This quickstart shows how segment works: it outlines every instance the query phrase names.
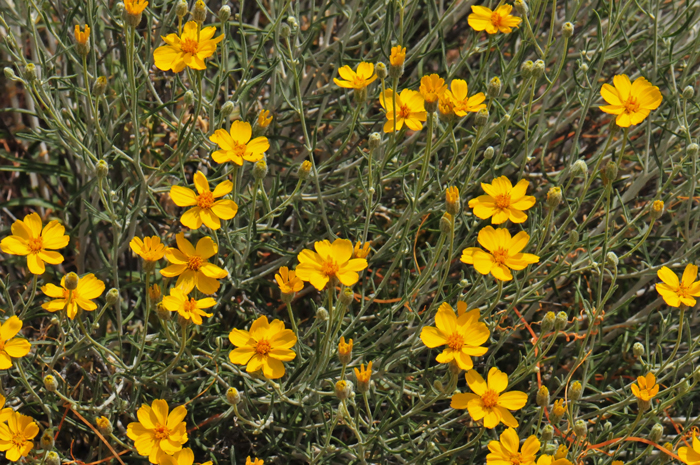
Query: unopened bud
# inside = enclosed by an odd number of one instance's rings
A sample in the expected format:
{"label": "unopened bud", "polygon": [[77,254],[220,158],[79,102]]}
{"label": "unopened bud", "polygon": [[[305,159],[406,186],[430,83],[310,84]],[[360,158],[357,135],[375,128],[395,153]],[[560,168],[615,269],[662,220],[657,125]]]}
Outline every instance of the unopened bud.
{"label": "unopened bud", "polygon": [[649,439],[651,442],[658,443],[661,438],[663,434],[663,428],[661,424],[657,423],[652,427],[652,428],[649,434]]}
{"label": "unopened bud", "polygon": [[433,386],[438,392],[442,392],[444,388],[444,387],[443,383],[439,380],[435,379],[433,383]]}
{"label": "unopened bud", "polygon": [[96,174],[98,178],[103,179],[109,174],[109,167],[108,163],[104,160],[102,159],[97,162],[96,167]]}
{"label": "unopened bud", "polygon": [[78,285],[79,281],[79,279],[78,275],[74,272],[71,272],[66,275],[64,283],[66,289],[71,290],[71,291],[76,289]]}
{"label": "unopened bud", "polygon": [[699,148],[698,144],[694,143],[692,143],[687,146],[686,151],[687,156],[691,157],[691,158],[695,157],[698,153]]}
{"label": "unopened bud", "polygon": [[555,330],[560,331],[561,331],[567,326],[568,322],[568,317],[567,315],[563,310],[556,315],[556,318],[554,324]]}
{"label": "unopened bud", "polygon": [[166,309],[162,302],[160,302],[156,304],[156,313],[159,318],[164,321],[168,321],[170,320],[172,316],[172,312]]}
{"label": "unopened bud", "polygon": [[664,202],[660,200],[657,200],[652,203],[651,211],[650,209],[650,214],[653,220],[655,220],[659,218],[663,215],[665,206]]}
{"label": "unopened bud", "polygon": [[574,25],[570,22],[565,22],[562,26],[562,34],[565,38],[569,38],[573,35],[574,31]]}
{"label": "unopened bud", "polygon": [[236,405],[240,403],[241,401],[241,397],[239,392],[235,387],[231,387],[227,390],[226,395],[226,399],[228,403],[232,405]]}
{"label": "unopened bud", "polygon": [[46,375],[43,380],[44,386],[47,391],[51,392],[55,392],[58,388],[58,383],[56,379],[53,375]]}
{"label": "unopened bud", "polygon": [[175,12],[177,17],[181,20],[186,16],[188,10],[188,6],[186,1],[184,0],[179,0],[175,7]]}
{"label": "unopened bud", "polygon": [[[659,455],[659,460],[661,464],[665,464],[666,463],[672,458],[671,455],[661,452]],[[673,446],[670,442],[666,442],[663,446],[663,448],[672,453],[673,451]]]}
{"label": "unopened bud", "polygon": [[375,71],[379,79],[382,80],[386,79],[388,75],[388,70],[386,66],[383,62],[377,62],[375,66]]}
{"label": "unopened bud", "polygon": [[99,76],[95,81],[92,88],[92,93],[97,99],[106,93],[107,85],[107,78],[104,76]]}
{"label": "unopened bud", "polygon": [[514,5],[515,10],[522,15],[525,16],[528,14],[529,9],[527,5],[524,0],[515,0]]}
{"label": "unopened bud", "polygon": [[263,179],[267,175],[268,171],[268,167],[266,162],[264,158],[255,163],[253,169],[253,177],[258,181]]}
{"label": "unopened bud", "polygon": [[305,160],[301,165],[298,171],[298,177],[302,180],[306,180],[309,176],[312,169],[312,164],[309,160]]}
{"label": "unopened bud", "polygon": [[690,387],[688,382],[687,379],[686,379],[679,383],[679,384],[677,388],[677,391],[679,395],[683,395],[689,391]]}
{"label": "unopened bud", "polygon": [[98,429],[103,436],[108,436],[112,434],[113,430],[112,424],[109,419],[105,416],[101,416],[96,419],[96,424]]}
{"label": "unopened bud", "polygon": [[492,146],[488,146],[484,152],[484,159],[489,160],[490,160],[493,158],[495,150],[494,149]]}
{"label": "unopened bud", "polygon": [[589,67],[587,63],[583,62],[582,61],[579,65],[579,69],[584,73],[585,73],[588,71]]}
{"label": "unopened bud", "polygon": [[286,23],[282,22],[280,25],[279,34],[282,39],[288,39],[291,35],[291,30],[290,26]]}
{"label": "unopened bud", "polygon": [[574,425],[574,433],[578,438],[582,438],[586,436],[587,430],[586,423],[582,420],[577,420]]}
{"label": "unopened bud", "polygon": [[580,237],[579,232],[575,229],[569,232],[569,243],[572,247],[578,244]]}
{"label": "unopened bud", "polygon": [[476,114],[475,118],[475,122],[474,124],[478,127],[484,126],[487,122],[489,118],[489,113],[488,109],[484,108],[480,110]]}
{"label": "unopened bud", "polygon": [[350,396],[354,390],[354,387],[352,382],[345,380],[340,380],[336,382],[334,391],[336,396],[340,401],[345,400],[350,397]]}
{"label": "unopened bud", "polygon": [[689,100],[693,99],[694,95],[694,89],[693,87],[689,85],[684,88],[682,92],[682,95],[684,99]]}
{"label": "unopened bud", "polygon": [[17,78],[17,77],[13,69],[9,67],[5,67],[4,70],[4,74],[6,78],[7,79],[13,81]]}
{"label": "unopened bud", "polygon": [[353,290],[349,287],[345,287],[339,296],[339,301],[343,306],[347,308],[353,302],[354,298],[354,294]]}
{"label": "unopened bud", "polygon": [[536,402],[538,406],[543,408],[548,406],[550,401],[550,396],[548,388],[546,386],[542,385],[538,390],[536,398]]}
{"label": "unopened bud", "polygon": [[576,176],[586,177],[588,172],[588,167],[587,163],[583,160],[579,159],[573,164],[572,171],[573,175]]}
{"label": "unopened bud", "polygon": [[347,365],[352,360],[353,340],[349,339],[347,343],[344,337],[341,337],[340,341],[338,344],[338,356],[339,360],[343,365]]}
{"label": "unopened bud", "polygon": [[582,396],[583,389],[582,385],[579,381],[575,381],[571,386],[570,390],[569,391],[569,398],[573,401],[578,401]]}
{"label": "unopened bud", "polygon": [[45,465],[61,465],[61,460],[57,453],[53,451],[52,451],[47,454],[45,461]]}
{"label": "unopened bud", "polygon": [[617,165],[616,163],[612,161],[608,161],[607,165],[605,166],[604,173],[605,180],[608,182],[613,182],[617,179],[618,169]]}
{"label": "unopened bud", "polygon": [[459,189],[455,186],[451,186],[446,189],[446,211],[451,215],[457,215],[460,211],[461,207],[460,194]]}
{"label": "unopened bud", "polygon": [[442,217],[439,224],[440,230],[443,234],[450,234],[452,230],[454,222],[452,215],[446,212],[445,212]]}
{"label": "unopened bud", "polygon": [[533,73],[534,63],[530,60],[526,60],[528,61],[523,62],[521,66],[521,74],[524,79],[527,79],[531,77]]}
{"label": "unopened bud", "polygon": [[220,9],[218,13],[218,17],[223,27],[224,26],[225,26],[226,21],[227,22],[231,15],[231,8],[227,5],[223,5]]}
{"label": "unopened bud", "polygon": [[323,307],[318,307],[316,311],[316,316],[319,320],[323,322],[328,321],[329,317],[329,314],[327,310]]}
{"label": "unopened bud", "polygon": [[43,450],[48,450],[53,449],[54,445],[54,432],[52,428],[47,428],[42,435],[40,439],[40,445]]}
{"label": "unopened bud", "polygon": [[546,203],[548,207],[553,208],[557,207],[561,203],[562,197],[561,187],[551,187],[548,192],[546,199]]}
{"label": "unopened bud", "polygon": [[489,82],[487,90],[487,95],[491,98],[495,98],[499,96],[501,92],[502,88],[502,84],[501,80],[497,77],[493,77]]}
{"label": "unopened bud", "polygon": [[207,13],[206,6],[203,0],[197,0],[192,11],[192,16],[194,21],[201,24],[205,21]]}
{"label": "unopened bud", "polygon": [[192,90],[187,90],[184,95],[183,100],[184,105],[189,107],[190,106],[194,103],[194,94]]}
{"label": "unopened bud", "polygon": [[227,118],[231,115],[234,110],[234,106],[233,102],[229,101],[227,101],[222,105],[221,110],[221,114],[223,118]]}
{"label": "unopened bud", "polygon": [[640,357],[644,355],[645,354],[645,350],[644,345],[639,342],[635,342],[632,349],[634,357]]}
{"label": "unopened bud", "polygon": [[23,71],[23,77],[27,82],[31,83],[37,80],[37,75],[38,75],[36,67],[33,63],[27,63]]}
{"label": "unopened bud", "polygon": [[298,23],[297,19],[293,16],[289,16],[286,20],[290,27],[293,33],[296,33],[298,29]]}
{"label": "unopened bud", "polygon": [[552,311],[548,311],[544,317],[541,324],[541,334],[546,334],[550,332],[555,325],[556,317],[555,313]]}
{"label": "unopened bud", "polygon": [[532,74],[533,78],[538,79],[544,74],[545,68],[545,64],[543,60],[536,60],[533,65]]}
{"label": "unopened bud", "polygon": [[541,440],[546,442],[552,440],[554,435],[554,430],[553,426],[548,424],[542,429],[541,436]]}
{"label": "unopened bud", "polygon": [[112,288],[107,292],[107,293],[105,297],[106,303],[109,305],[116,305],[119,301],[120,298],[118,289]]}
{"label": "unopened bud", "polygon": [[606,264],[612,267],[617,267],[619,263],[619,259],[615,253],[611,251],[606,254]]}
{"label": "unopened bud", "polygon": [[368,139],[368,145],[370,150],[374,150],[378,148],[381,142],[381,136],[379,133],[375,132],[371,134],[370,135]]}

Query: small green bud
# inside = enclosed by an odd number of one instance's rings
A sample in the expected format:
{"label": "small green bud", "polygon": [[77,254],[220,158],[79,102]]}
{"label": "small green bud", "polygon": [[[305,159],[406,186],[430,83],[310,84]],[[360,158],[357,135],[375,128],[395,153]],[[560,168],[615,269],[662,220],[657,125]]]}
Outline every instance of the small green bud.
{"label": "small green bud", "polygon": [[371,133],[368,139],[368,145],[370,150],[374,150],[378,148],[381,142],[381,135],[377,132]]}
{"label": "small green bud", "polygon": [[679,395],[683,395],[688,392],[688,391],[690,387],[688,382],[687,379],[679,383],[678,388],[677,386],[677,391]]}
{"label": "small green bud", "polygon": [[319,320],[323,322],[328,321],[329,317],[329,314],[327,310],[323,307],[318,307],[316,311],[316,316]]}
{"label": "small green bud", "polygon": [[52,375],[46,375],[43,380],[44,386],[47,391],[51,392],[55,392],[58,388],[58,382],[54,376]]}
{"label": "small green bud", "polygon": [[489,160],[490,160],[493,158],[495,150],[494,149],[492,146],[488,146],[484,152],[484,159]]}
{"label": "small green bud", "polygon": [[168,321],[172,318],[172,313],[163,306],[161,302],[156,305],[156,313],[159,318],[164,321]]}
{"label": "small green bud", "polygon": [[227,390],[226,395],[226,399],[228,403],[232,405],[236,405],[240,403],[241,401],[241,397],[239,392],[235,387],[231,387]]}
{"label": "small green bud", "polygon": [[75,272],[71,272],[66,275],[64,285],[65,283],[65,288],[69,290],[75,290],[77,287],[79,282],[79,278],[77,274]]}
{"label": "small green bud", "polygon": [[290,26],[286,23],[282,22],[281,24],[280,22],[279,32],[280,38],[284,39],[288,39],[291,35],[291,30]]}
{"label": "small green bud", "polygon": [[106,93],[107,85],[107,78],[104,76],[99,76],[93,84],[92,90],[93,94],[97,99]]}
{"label": "small green bud", "polygon": [[52,451],[47,454],[45,461],[45,465],[61,465],[61,460],[57,453],[53,451]]}
{"label": "small green bud", "polygon": [[452,230],[453,226],[453,218],[451,214],[446,212],[445,212],[442,217],[439,224],[440,230],[443,234],[450,234]]}
{"label": "small green bud", "polygon": [[579,381],[575,381],[571,386],[570,390],[569,391],[569,398],[573,401],[577,401],[582,397],[583,389],[582,385]]}
{"label": "small green bud", "polygon": [[194,94],[191,90],[187,90],[184,95],[183,100],[184,105],[189,106],[193,105],[194,99]]}
{"label": "small green bud", "polygon": [[553,439],[554,435],[554,429],[552,425],[548,424],[542,429],[541,436],[541,440],[545,442],[551,441]]}
{"label": "small green bud", "polygon": [[[662,465],[663,464],[667,463],[672,457],[668,454],[661,452],[659,455],[659,461]],[[673,452],[673,446],[670,442],[666,442],[662,447],[670,452]]]}
{"label": "small green bud", "polygon": [[382,80],[386,79],[388,75],[388,70],[386,66],[383,62],[377,62],[375,66],[375,71],[379,79]]}
{"label": "small green bud", "polygon": [[289,16],[286,21],[289,25],[291,29],[292,33],[296,33],[299,27],[298,24],[297,19],[293,16]]}
{"label": "small green bud", "polygon": [[579,69],[584,73],[585,73],[588,71],[589,67],[587,63],[583,62],[582,61],[579,65]]}
{"label": "small green bud", "polygon": [[266,162],[264,158],[255,163],[253,169],[253,177],[259,181],[263,179],[267,174],[268,172],[268,167]]}
{"label": "small green bud", "polygon": [[533,65],[532,74],[533,78],[538,79],[544,74],[545,68],[545,64],[543,60],[536,60]]}
{"label": "small green bud", "polygon": [[354,299],[354,294],[353,290],[349,287],[345,287],[341,293],[340,292],[339,301],[345,308],[348,308],[353,301]]}
{"label": "small green bud", "polygon": [[546,386],[542,385],[538,390],[536,398],[536,402],[539,407],[545,407],[549,405],[550,401],[550,396],[548,388]]}
{"label": "small green bud", "polygon": [[582,438],[586,436],[587,430],[586,423],[582,420],[577,420],[574,425],[574,433],[578,438]]}
{"label": "small green bud", "polygon": [[218,17],[223,27],[224,26],[225,26],[226,21],[227,22],[231,15],[231,8],[227,5],[223,5],[220,9],[218,13]]}
{"label": "small green bud", "polygon": [[186,1],[184,0],[179,0],[175,7],[175,12],[177,17],[181,20],[186,16],[188,10],[188,6]]}
{"label": "small green bud", "polygon": [[694,95],[694,89],[693,87],[689,85],[684,88],[682,92],[682,95],[684,99],[689,100],[693,99]]}
{"label": "small green bud", "polygon": [[663,434],[663,427],[660,423],[656,423],[652,428],[649,434],[649,440],[655,443],[658,443],[661,438]]}
{"label": "small green bud", "polygon": [[585,178],[587,176],[588,172],[588,167],[587,163],[583,160],[579,159],[573,165],[572,170],[572,174],[575,176],[580,176]]}
{"label": "small green bud", "polygon": [[562,199],[562,193],[560,187],[553,187],[549,189],[547,194],[546,201],[547,206],[551,208],[555,208],[561,203]]}
{"label": "small green bud", "polygon": [[528,61],[523,62],[521,66],[521,74],[524,79],[527,79],[531,77],[533,73],[534,63],[530,60],[526,60]]}
{"label": "small green bud", "polygon": [[23,71],[23,77],[27,82],[31,83],[37,80],[38,75],[36,66],[32,63],[28,63],[25,67]]}
{"label": "small green bud", "polygon": [[575,230],[570,231],[569,236],[569,243],[572,247],[579,243],[580,236],[578,232],[578,231],[574,229]]}
{"label": "small green bud", "polygon": [[529,10],[528,6],[525,2],[524,0],[515,0],[514,5],[515,10],[523,16],[527,15]]}
{"label": "small green bud", "polygon": [[118,289],[112,288],[107,293],[105,297],[106,303],[109,305],[116,305],[119,301],[120,297]]}
{"label": "small green bud", "polygon": [[554,324],[555,330],[560,331],[561,331],[567,326],[568,322],[568,318],[567,314],[563,311],[560,311],[556,316],[555,322]]}
{"label": "small green bud", "polygon": [[13,81],[17,79],[17,77],[13,69],[9,67],[5,67],[4,70],[4,74],[6,79]]}
{"label": "small green bud", "polygon": [[487,122],[489,118],[489,113],[488,109],[484,108],[480,110],[476,114],[475,118],[475,122],[474,124],[478,127],[484,126]]}
{"label": "small green bud", "polygon": [[686,155],[692,158],[694,158],[698,153],[699,148],[698,144],[694,143],[692,143],[687,146],[686,151]]}
{"label": "small green bud", "polygon": [[433,385],[434,388],[439,392],[443,392],[444,387],[442,382],[439,380],[434,380]]}
{"label": "small green bud", "polygon": [[606,258],[606,264],[612,267],[617,267],[619,263],[619,259],[615,253],[611,251],[607,253]]}
{"label": "small green bud", "polygon": [[544,317],[541,324],[541,334],[546,334],[550,332],[555,325],[556,317],[555,313],[552,311],[548,311]]}
{"label": "small green bud", "polygon": [[604,175],[608,183],[609,182],[614,182],[617,178],[618,172],[618,168],[616,163],[612,161],[608,161],[608,162],[604,170]]}
{"label": "small green bud", "polygon": [[97,162],[96,167],[96,174],[98,178],[103,179],[109,174],[109,166],[107,162],[103,159]]}
{"label": "small green bud", "polygon": [[491,98],[495,98],[499,96],[501,92],[502,88],[502,84],[501,80],[497,77],[493,77],[490,81],[487,90],[487,95]]}
{"label": "small green bud", "polygon": [[354,388],[353,383],[347,380],[340,380],[335,383],[335,387],[334,389],[336,397],[340,400],[345,400],[350,397],[350,395],[354,392]]}
{"label": "small green bud", "polygon": [[221,112],[222,118],[226,119],[227,118],[231,115],[234,110],[234,106],[233,102],[229,101],[226,101],[221,108]]}
{"label": "small green bud", "polygon": [[632,349],[634,357],[640,357],[644,355],[645,354],[645,350],[644,345],[639,342],[635,342]]}
{"label": "small green bud", "polygon": [[574,25],[570,22],[565,22],[562,26],[562,34],[566,39],[571,38],[574,32]]}
{"label": "small green bud", "polygon": [[192,16],[194,21],[201,24],[206,20],[207,12],[206,5],[203,0],[197,0],[192,11]]}

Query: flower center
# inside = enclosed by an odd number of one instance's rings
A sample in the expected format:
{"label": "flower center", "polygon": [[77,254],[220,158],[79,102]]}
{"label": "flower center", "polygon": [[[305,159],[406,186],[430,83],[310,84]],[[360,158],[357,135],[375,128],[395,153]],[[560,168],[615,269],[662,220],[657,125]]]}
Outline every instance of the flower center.
{"label": "flower center", "polygon": [[464,338],[459,333],[455,332],[448,337],[447,342],[448,347],[454,350],[461,350],[464,345]]}
{"label": "flower center", "polygon": [[488,408],[492,408],[497,405],[499,397],[498,393],[491,389],[488,389],[482,396],[482,400],[484,407]]}
{"label": "flower center", "polygon": [[241,157],[244,155],[246,148],[246,144],[239,144],[238,142],[234,140],[233,143],[233,148],[232,150],[237,157]]}
{"label": "flower center", "polygon": [[638,111],[640,107],[640,103],[638,102],[637,98],[631,95],[630,95],[626,101],[624,102],[625,112],[629,114],[634,113]]}
{"label": "flower center", "polygon": [[272,347],[271,348],[271,343],[266,339],[261,339],[257,344],[255,349],[258,354],[265,356],[269,353]]}
{"label": "flower center", "polygon": [[520,465],[522,459],[521,454],[514,454],[516,455],[511,455],[510,460],[511,464],[514,465]]}
{"label": "flower center", "polygon": [[352,83],[354,88],[360,89],[365,87],[366,86],[364,78],[357,76],[356,75],[353,79]]}
{"label": "flower center", "polygon": [[184,306],[184,311],[188,313],[190,313],[194,312],[197,308],[197,303],[195,299],[191,297],[189,301],[185,301]]}
{"label": "flower center", "polygon": [[504,18],[498,13],[497,12],[493,12],[491,16],[491,22],[494,26],[499,27],[501,27]]}
{"label": "flower center", "polygon": [[682,283],[680,283],[680,284],[676,291],[679,296],[679,297],[686,298],[690,297],[690,295],[688,291],[688,288]]}
{"label": "flower center", "polygon": [[205,209],[209,209],[214,202],[214,198],[212,193],[208,191],[207,191],[197,196],[197,203],[200,208]]}
{"label": "flower center", "polygon": [[492,252],[494,259],[494,260],[498,265],[502,265],[505,264],[507,259],[509,255],[507,249],[503,248],[499,248]]}
{"label": "flower center", "polygon": [[510,205],[511,201],[510,196],[509,194],[500,194],[495,197],[495,202],[496,208],[501,209],[507,209]]}
{"label": "flower center", "polygon": [[402,104],[399,110],[399,118],[402,119],[408,119],[411,113],[411,109],[407,106],[409,105],[403,105]]}
{"label": "flower center", "polygon": [[180,47],[183,52],[191,54],[196,54],[198,51],[199,44],[195,39],[189,38],[185,38],[185,39],[181,41]]}
{"label": "flower center", "polygon": [[26,441],[25,437],[20,433],[13,435],[11,441],[14,446],[18,448],[23,449],[24,445],[25,445]]}
{"label": "flower center", "polygon": [[198,271],[199,269],[203,264],[204,260],[199,256],[190,256],[188,262],[188,268],[194,271]]}
{"label": "flower center", "polygon": [[36,237],[38,238],[33,238],[28,241],[28,246],[30,250],[30,252],[35,254],[43,249],[43,241],[41,237]]}
{"label": "flower center", "polygon": [[157,425],[154,430],[156,440],[157,439],[166,439],[169,437],[170,433],[167,427],[163,425]]}
{"label": "flower center", "polygon": [[339,270],[339,267],[336,261],[329,257],[325,261],[322,266],[322,273],[330,277],[335,275]]}

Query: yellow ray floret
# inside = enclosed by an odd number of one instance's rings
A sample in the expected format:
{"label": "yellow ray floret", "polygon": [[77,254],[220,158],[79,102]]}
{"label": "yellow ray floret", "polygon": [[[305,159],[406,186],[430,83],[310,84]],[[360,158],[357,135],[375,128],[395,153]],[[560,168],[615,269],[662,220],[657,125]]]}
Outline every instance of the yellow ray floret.
{"label": "yellow ray floret", "polygon": [[521,252],[526,246],[530,238],[526,232],[522,231],[511,237],[510,232],[504,228],[495,229],[489,225],[478,233],[478,241],[488,252],[479,248],[471,247],[464,250],[461,259],[462,263],[472,264],[478,272],[485,275],[490,273],[497,279],[503,281],[513,280],[511,270],[522,270],[530,264],[539,262],[539,257],[535,255]]}
{"label": "yellow ray floret", "polygon": [[212,153],[212,158],[218,163],[232,162],[240,166],[243,166],[243,160],[251,162],[256,162],[263,158],[264,152],[269,149],[269,143],[267,137],[257,137],[251,140],[252,134],[252,129],[250,123],[239,121],[234,121],[229,132],[224,129],[218,129],[210,136],[210,140],[218,145],[220,149]]}
{"label": "yellow ray floret", "polygon": [[495,34],[499,32],[504,33],[508,33],[512,32],[512,28],[517,28],[523,20],[519,17],[511,15],[512,5],[505,4],[500,6],[494,11],[486,7],[474,5],[472,7],[472,12],[468,17],[468,24],[476,31],[485,31],[489,34]]}
{"label": "yellow ray floret", "polygon": [[601,95],[608,104],[600,107],[603,112],[616,115],[616,124],[621,127],[627,127],[641,123],[652,111],[658,108],[663,99],[658,87],[654,86],[643,77],[639,77],[632,83],[627,75],[618,75],[613,78],[614,87],[606,83],[601,87]]}
{"label": "yellow ray floret", "polygon": [[196,22],[190,21],[185,25],[181,37],[173,33],[161,38],[167,43],[154,51],[154,60],[157,68],[164,71],[171,70],[176,73],[183,71],[186,67],[197,70],[207,69],[204,61],[215,53],[218,43],[225,37],[221,35],[212,39],[216,31],[215,27],[205,27],[200,30]]}
{"label": "yellow ray floret", "polygon": [[296,344],[297,338],[293,331],[285,328],[284,323],[280,320],[274,320],[270,323],[264,314],[252,323],[249,331],[234,329],[229,333],[229,340],[236,348],[229,353],[230,362],[239,365],[247,365],[246,371],[250,373],[261,370],[267,379],[280,379],[285,373],[285,368],[283,362],[291,361],[296,357],[296,353],[290,349]]}

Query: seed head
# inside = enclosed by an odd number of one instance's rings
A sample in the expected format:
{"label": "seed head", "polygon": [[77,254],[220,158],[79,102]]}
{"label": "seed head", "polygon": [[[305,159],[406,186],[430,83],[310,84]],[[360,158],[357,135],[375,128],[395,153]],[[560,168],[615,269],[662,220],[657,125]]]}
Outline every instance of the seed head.
{"label": "seed head", "polygon": [[541,334],[546,334],[550,332],[555,325],[556,317],[555,313],[552,311],[548,311],[544,317],[541,324]]}
{"label": "seed head", "polygon": [[521,74],[523,78],[524,79],[528,79],[532,76],[533,72],[534,64],[531,60],[526,60],[528,61],[523,62],[521,66]]}
{"label": "seed head", "polygon": [[23,77],[27,82],[31,83],[37,80],[37,75],[38,75],[36,66],[32,63],[27,63],[23,71]]}
{"label": "seed head", "polygon": [[553,439],[554,433],[554,429],[552,425],[548,424],[542,429],[541,436],[541,440],[545,442],[551,441]]}
{"label": "seed head", "polygon": [[53,451],[52,451],[47,454],[45,461],[45,465],[61,465],[61,460],[57,453]]}
{"label": "seed head", "polygon": [[186,16],[188,8],[187,2],[185,0],[181,0],[179,1],[178,1],[175,7],[176,16],[181,20]]}
{"label": "seed head", "polygon": [[474,124],[478,127],[484,126],[487,122],[489,117],[489,113],[488,109],[484,108],[480,110],[476,114],[475,118],[475,122]]}
{"label": "seed head", "polygon": [[106,93],[107,85],[107,78],[104,76],[99,76],[95,81],[92,88],[92,93],[97,99]]}
{"label": "seed head", "polygon": [[255,163],[253,170],[253,177],[259,181],[263,179],[267,174],[268,172],[268,167],[266,162],[264,158]]}
{"label": "seed head", "polygon": [[44,450],[48,450],[53,449],[54,445],[54,432],[52,428],[47,428],[42,435],[40,439],[41,448]]}
{"label": "seed head", "polygon": [[339,301],[346,309],[353,302],[354,298],[354,293],[351,287],[345,287],[339,296]]}

